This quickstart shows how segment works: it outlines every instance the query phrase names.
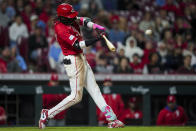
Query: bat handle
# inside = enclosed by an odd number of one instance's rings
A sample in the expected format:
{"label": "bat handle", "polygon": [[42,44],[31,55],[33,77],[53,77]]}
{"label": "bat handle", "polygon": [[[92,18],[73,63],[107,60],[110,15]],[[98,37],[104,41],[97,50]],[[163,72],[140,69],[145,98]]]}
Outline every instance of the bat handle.
{"label": "bat handle", "polygon": [[101,35],[103,34],[99,34],[104,38],[102,39],[106,39],[106,38],[105,34]]}
{"label": "bat handle", "polygon": [[102,35],[103,39],[105,40],[106,44],[110,50],[111,51],[115,52],[116,50],[116,49],[112,43],[107,39],[105,35]]}

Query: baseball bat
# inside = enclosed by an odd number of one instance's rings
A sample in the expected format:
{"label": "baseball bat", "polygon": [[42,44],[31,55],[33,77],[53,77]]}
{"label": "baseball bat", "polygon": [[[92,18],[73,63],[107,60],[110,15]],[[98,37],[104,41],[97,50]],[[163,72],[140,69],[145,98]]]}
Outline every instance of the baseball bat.
{"label": "baseball bat", "polygon": [[110,51],[115,52],[116,50],[115,46],[107,39],[105,35],[102,35],[102,36],[104,39],[106,43],[106,44],[108,47]]}

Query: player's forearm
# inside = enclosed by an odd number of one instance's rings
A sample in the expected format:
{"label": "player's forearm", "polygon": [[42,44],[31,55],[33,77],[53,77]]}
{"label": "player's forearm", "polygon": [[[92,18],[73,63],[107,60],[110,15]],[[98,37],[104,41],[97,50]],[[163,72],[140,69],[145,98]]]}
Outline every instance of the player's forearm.
{"label": "player's forearm", "polygon": [[90,19],[91,18],[78,17],[76,18],[80,21],[80,25],[82,25],[91,29],[95,29],[93,30],[97,29],[100,30],[105,31],[105,28],[104,27],[92,22]]}
{"label": "player's forearm", "polygon": [[76,41],[73,46],[78,49],[82,49],[92,45],[94,44],[102,38],[98,37],[92,39],[80,41],[78,41],[80,42]]}

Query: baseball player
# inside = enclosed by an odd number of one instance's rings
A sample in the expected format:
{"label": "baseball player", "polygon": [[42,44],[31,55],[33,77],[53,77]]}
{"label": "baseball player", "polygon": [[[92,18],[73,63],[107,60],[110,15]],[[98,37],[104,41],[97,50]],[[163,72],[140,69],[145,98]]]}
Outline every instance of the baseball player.
{"label": "baseball player", "polygon": [[71,5],[64,3],[57,6],[57,15],[58,17],[55,23],[55,29],[56,37],[64,55],[64,61],[63,59],[65,69],[69,78],[71,91],[71,94],[63,100],[58,104],[49,110],[45,109],[42,109],[40,118],[39,123],[39,128],[44,129],[48,120],[54,118],[55,115],[81,101],[83,93],[84,86],[88,92],[91,96],[100,110],[104,113],[105,116],[108,121],[108,128],[115,128],[124,127],[124,124],[120,121],[117,118],[113,111],[109,105],[107,105],[105,101],[95,80],[95,78],[91,68],[87,62],[82,50],[87,47],[102,39],[102,36],[100,35],[95,38],[88,40],[83,40],[82,35],[81,37],[79,25],[104,32],[105,28],[92,22],[88,19],[81,17],[77,17],[78,12],[74,11]]}

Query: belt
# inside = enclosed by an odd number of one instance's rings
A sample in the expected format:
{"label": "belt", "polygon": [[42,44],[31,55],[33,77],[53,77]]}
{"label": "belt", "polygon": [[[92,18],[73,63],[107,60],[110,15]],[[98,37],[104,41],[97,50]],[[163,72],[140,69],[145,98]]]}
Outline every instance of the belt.
{"label": "belt", "polygon": [[70,65],[71,64],[71,60],[69,59],[64,58],[63,61],[64,64],[66,65]]}

